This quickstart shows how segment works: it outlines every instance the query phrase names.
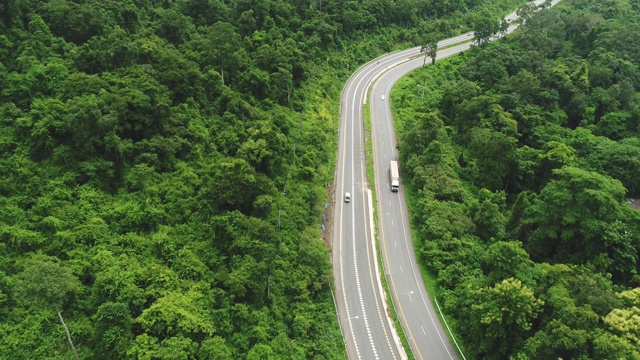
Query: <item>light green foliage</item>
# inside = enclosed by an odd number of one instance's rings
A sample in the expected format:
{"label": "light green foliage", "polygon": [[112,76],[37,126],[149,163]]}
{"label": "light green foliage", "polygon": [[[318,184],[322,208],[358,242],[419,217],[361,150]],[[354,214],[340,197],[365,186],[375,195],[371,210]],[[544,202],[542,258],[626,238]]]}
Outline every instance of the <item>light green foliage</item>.
{"label": "light green foliage", "polygon": [[638,330],[640,327],[640,308],[636,306],[628,309],[615,309],[603,319],[604,323],[614,332],[619,334],[628,341],[630,345],[636,348],[640,347],[640,333]]}
{"label": "light green foliage", "polygon": [[413,130],[402,143],[402,151],[408,154],[418,154],[424,151],[432,142],[445,140],[447,137],[442,120],[434,113],[427,114],[418,114],[414,117],[412,122],[405,125],[412,128]]}
{"label": "light green foliage", "polygon": [[203,335],[212,335],[215,331],[214,325],[209,322],[210,314],[202,310],[210,307],[209,301],[204,298],[200,292],[192,290],[187,292],[175,292],[169,293],[157,300],[143,312],[136,320],[145,330],[146,333],[161,337],[169,335],[190,335],[194,336]]}
{"label": "light green foliage", "polygon": [[477,333],[482,335],[477,340],[479,351],[485,354],[487,358],[499,359],[508,354],[521,343],[524,335],[532,328],[533,322],[542,310],[544,302],[536,298],[532,290],[523,285],[519,280],[512,278],[507,278],[493,287],[478,289],[475,294],[471,295],[476,300],[470,311],[473,321],[473,326],[477,329]]}
{"label": "light green foliage", "polygon": [[620,341],[625,348],[635,348],[634,353],[636,357],[640,357],[638,350],[640,347],[640,288],[634,288],[634,289],[618,293],[618,298],[623,301],[624,307],[613,310],[603,318],[603,321],[609,329],[621,339]]}
{"label": "light green foliage", "polygon": [[91,289],[95,292],[96,297],[103,300],[122,302],[135,311],[138,312],[146,300],[143,291],[138,285],[142,275],[142,270],[138,261],[124,254],[115,257],[111,251],[105,250],[98,250],[92,261],[94,265],[95,277],[95,286]]}
{"label": "light green foliage", "polygon": [[633,358],[633,352],[631,348],[623,343],[616,335],[602,328],[600,319],[614,308],[620,305],[609,279],[593,273],[588,269],[563,265],[553,265],[541,264],[535,266],[541,271],[538,276],[539,288],[545,292],[544,299],[548,308],[541,322],[541,329],[526,341],[523,354],[527,354],[529,358],[552,357],[561,354],[566,357],[577,358],[582,357],[605,358],[615,353],[618,358]]}
{"label": "light green foliage", "polygon": [[232,354],[224,339],[220,337],[216,336],[203,341],[199,350],[199,354],[200,358],[207,359],[214,359],[229,360],[233,359]]}
{"label": "light green foliage", "polygon": [[635,347],[622,339],[610,333],[602,331],[594,331],[597,335],[594,339],[594,358],[599,358],[606,359],[604,358],[623,359],[631,359],[635,360],[640,359],[640,354],[637,347]]}
{"label": "light green foliage", "polygon": [[543,184],[547,182],[551,179],[553,170],[561,168],[564,166],[571,166],[575,164],[577,156],[575,149],[565,143],[556,141],[549,141],[542,146],[542,153],[538,153],[536,161],[537,170],[538,175],[537,184]]}

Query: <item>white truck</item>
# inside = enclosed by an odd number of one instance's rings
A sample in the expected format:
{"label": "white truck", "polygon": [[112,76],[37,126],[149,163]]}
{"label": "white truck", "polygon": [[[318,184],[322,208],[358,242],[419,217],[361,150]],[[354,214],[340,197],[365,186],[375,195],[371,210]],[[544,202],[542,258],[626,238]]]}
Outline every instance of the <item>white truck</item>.
{"label": "white truck", "polygon": [[390,161],[389,173],[390,179],[390,187],[392,192],[398,192],[399,186],[399,174],[398,165],[397,161]]}

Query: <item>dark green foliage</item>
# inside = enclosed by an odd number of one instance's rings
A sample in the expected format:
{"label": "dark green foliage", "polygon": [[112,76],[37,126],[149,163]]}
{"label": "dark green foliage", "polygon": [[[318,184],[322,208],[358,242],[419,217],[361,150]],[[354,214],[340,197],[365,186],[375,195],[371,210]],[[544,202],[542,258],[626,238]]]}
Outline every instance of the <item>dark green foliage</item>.
{"label": "dark green foliage", "polygon": [[631,210],[624,200],[625,190],[621,183],[605,176],[571,167],[554,170],[554,178],[541,191],[538,199],[529,208],[529,212],[522,224],[532,229],[527,242],[529,251],[533,254],[535,259],[545,260],[550,259],[557,262],[580,263],[595,262],[602,270],[606,270],[619,276],[636,273],[638,264],[638,239],[634,230],[638,217],[637,212]]}
{"label": "dark green foliage", "polygon": [[500,29],[500,21],[494,16],[488,12],[486,12],[477,14],[477,16],[474,20],[474,43],[478,45],[483,45],[487,44],[490,40],[492,36],[496,35]]}
{"label": "dark green foliage", "polygon": [[[240,22],[233,14],[245,5],[209,1],[150,3],[52,0],[47,2],[13,1],[3,3],[0,37],[0,174],[0,359],[69,358],[69,348],[55,311],[62,311],[83,359],[165,358],[248,358],[269,354],[278,358],[344,358],[330,290],[332,283],[328,252],[320,237],[318,219],[331,173],[329,169],[336,125],[333,103],[341,84],[328,68],[317,67],[316,80],[309,81],[312,56],[300,50],[307,46],[295,32],[317,11],[264,2],[264,13],[250,6]],[[300,124],[302,108],[309,110]],[[251,26],[251,11],[258,21]]]}
{"label": "dark green foliage", "polygon": [[[427,269],[437,276],[440,294],[454,328],[465,345],[467,358],[488,359],[609,359],[614,358],[639,359],[637,321],[637,294],[640,278],[640,213],[629,206],[625,197],[637,197],[640,164],[638,114],[640,61],[632,37],[637,31],[640,14],[632,1],[623,0],[607,3],[589,0],[562,1],[555,9],[534,14],[523,10],[525,21],[519,31],[501,41],[478,46],[462,56],[446,60],[418,72],[401,81],[391,99],[398,110],[399,148],[412,198],[413,220],[419,236],[420,257]],[[493,26],[489,16],[477,21],[476,41],[483,44],[483,32]],[[442,90],[422,91],[420,86]]]}

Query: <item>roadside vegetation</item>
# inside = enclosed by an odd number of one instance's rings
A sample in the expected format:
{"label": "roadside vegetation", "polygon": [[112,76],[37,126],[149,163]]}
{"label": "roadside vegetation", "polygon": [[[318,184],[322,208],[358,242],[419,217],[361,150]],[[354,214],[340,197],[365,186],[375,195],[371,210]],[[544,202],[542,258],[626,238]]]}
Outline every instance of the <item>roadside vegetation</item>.
{"label": "roadside vegetation", "polygon": [[417,252],[424,267],[437,278],[440,302],[456,334],[464,344],[467,359],[640,359],[640,211],[631,208],[625,198],[640,196],[640,32],[640,9],[634,1],[564,0],[555,7],[527,17],[520,30],[502,40],[477,46],[465,53],[416,71],[398,83],[392,93],[404,182],[409,183],[412,223],[418,233]]}

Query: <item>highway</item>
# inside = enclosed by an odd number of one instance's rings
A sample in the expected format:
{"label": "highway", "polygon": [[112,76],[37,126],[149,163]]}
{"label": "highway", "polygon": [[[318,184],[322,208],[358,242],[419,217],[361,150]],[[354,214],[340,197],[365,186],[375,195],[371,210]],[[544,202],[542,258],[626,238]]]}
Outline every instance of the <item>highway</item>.
{"label": "highway", "polygon": [[[339,319],[349,358],[354,359],[401,359],[402,349],[397,346],[388,317],[378,277],[376,252],[371,225],[372,220],[369,187],[366,181],[366,174],[364,152],[364,136],[362,106],[366,90],[371,83],[371,76],[384,68],[375,63],[360,69],[347,83],[343,91],[341,101],[341,125],[339,133],[339,144],[336,187],[336,205],[334,209],[333,252],[334,276],[336,283],[336,296]],[[344,202],[343,197],[347,191],[352,195],[349,203]]]}
{"label": "highway", "polygon": [[[390,320],[387,307],[391,305],[385,303],[377,268],[378,262],[373,235],[372,203],[369,189],[371,185],[367,184],[364,153],[363,105],[370,86],[378,76],[394,66],[420,54],[419,47],[390,54],[363,66],[351,76],[344,88],[341,97],[341,123],[339,131],[339,145],[336,175],[336,195],[334,211],[333,250],[334,277],[336,284],[336,302],[341,327],[350,359],[405,359],[406,355]],[[469,33],[442,41],[440,47],[469,40]],[[343,197],[346,192],[351,194],[351,203],[345,203]]]}
{"label": "highway", "polygon": [[[455,346],[450,342],[427,293],[414,253],[403,186],[397,194],[389,190],[388,161],[398,159],[395,135],[388,101],[391,88],[396,81],[409,72],[423,65],[424,56],[420,56],[420,47],[410,49],[385,55],[362,66],[348,80],[341,95],[338,159],[336,173],[336,196],[334,209],[333,248],[333,265],[336,288],[336,303],[340,324],[349,359],[405,359],[406,355],[389,316],[389,307],[393,306],[401,323],[415,359],[459,359]],[[363,107],[367,103],[370,107],[376,184],[367,184],[364,147]],[[472,35],[468,33],[439,42],[439,48],[451,46],[438,52],[438,60],[470,48]],[[376,187],[380,240],[373,239],[373,206],[370,189]],[[392,304],[386,304],[379,276],[383,270],[391,292]],[[379,269],[376,248],[377,240],[381,250],[383,269]],[[348,191],[351,195],[351,201],[346,203],[343,196]],[[516,19],[514,13],[505,18]],[[517,25],[512,25],[508,32],[513,31]]]}

